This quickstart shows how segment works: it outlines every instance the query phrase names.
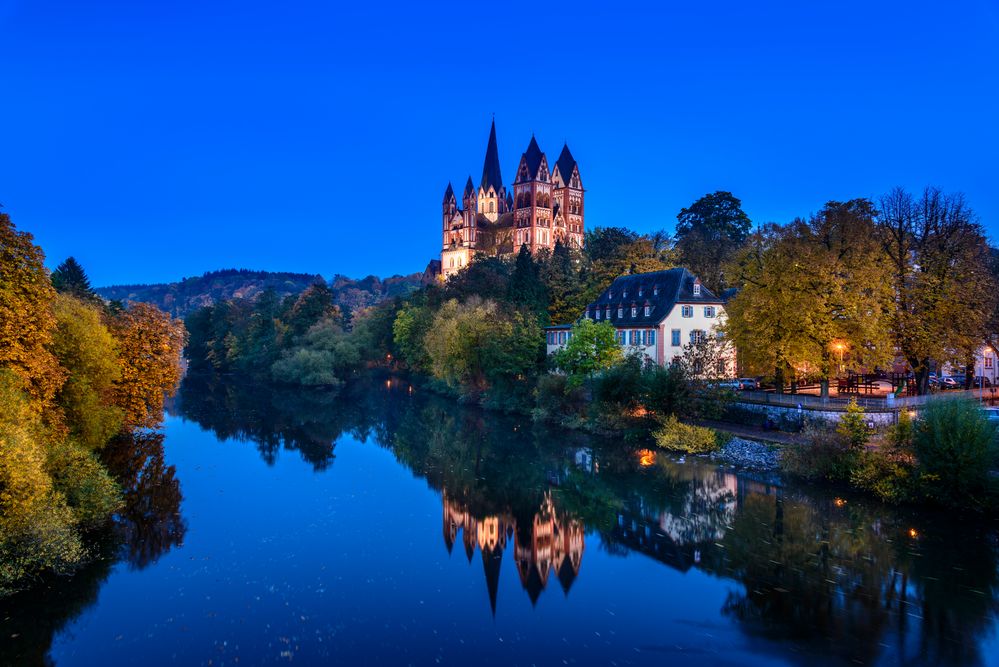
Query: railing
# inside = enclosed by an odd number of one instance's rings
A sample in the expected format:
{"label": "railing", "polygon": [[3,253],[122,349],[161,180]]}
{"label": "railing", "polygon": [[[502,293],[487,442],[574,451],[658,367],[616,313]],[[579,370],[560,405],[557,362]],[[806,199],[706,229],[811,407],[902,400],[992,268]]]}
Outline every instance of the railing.
{"label": "railing", "polygon": [[[851,400],[856,400],[857,404],[866,409],[888,411],[921,406],[937,397],[956,397],[960,396],[979,400],[979,392],[975,390],[952,390],[927,395],[899,397],[858,395],[852,396],[838,396],[822,397],[810,394],[792,393],[779,394],[771,391],[748,390],[737,392],[738,400],[766,404],[814,409],[844,410]],[[984,398],[989,401],[990,395],[986,389]]]}

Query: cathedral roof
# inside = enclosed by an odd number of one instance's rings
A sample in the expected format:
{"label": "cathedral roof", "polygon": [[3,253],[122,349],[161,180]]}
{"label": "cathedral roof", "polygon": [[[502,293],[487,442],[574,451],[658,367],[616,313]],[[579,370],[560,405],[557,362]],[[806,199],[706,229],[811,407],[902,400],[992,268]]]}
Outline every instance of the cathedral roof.
{"label": "cathedral roof", "polygon": [[533,179],[537,177],[539,169],[541,165],[544,154],[541,150],[533,134],[530,143],[522,158],[526,163],[528,171],[529,177]]}
{"label": "cathedral roof", "polygon": [[470,175],[465,186],[464,193],[464,197],[469,195],[474,194],[475,190],[473,182]]}
{"label": "cathedral roof", "polygon": [[563,148],[556,163],[556,168],[560,174],[563,185],[568,185],[572,175],[573,171],[577,164],[570,151],[566,143]]}
{"label": "cathedral roof", "polygon": [[450,199],[454,199],[454,193],[452,188],[452,184],[449,182],[445,191],[443,201],[446,204]]}
{"label": "cathedral roof", "polygon": [[487,191],[491,185],[498,193],[502,187],[502,181],[498,153],[495,125],[495,121],[493,120],[488,141],[486,154],[483,167],[482,179],[480,185],[482,189]]}

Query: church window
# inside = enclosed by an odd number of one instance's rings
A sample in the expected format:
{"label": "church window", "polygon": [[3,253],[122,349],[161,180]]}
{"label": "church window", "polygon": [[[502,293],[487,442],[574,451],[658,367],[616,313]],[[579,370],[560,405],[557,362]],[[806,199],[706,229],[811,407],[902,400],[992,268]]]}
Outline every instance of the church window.
{"label": "church window", "polygon": [[489,212],[491,213],[495,212],[494,207],[495,209],[495,205],[493,201],[490,201],[489,206]]}

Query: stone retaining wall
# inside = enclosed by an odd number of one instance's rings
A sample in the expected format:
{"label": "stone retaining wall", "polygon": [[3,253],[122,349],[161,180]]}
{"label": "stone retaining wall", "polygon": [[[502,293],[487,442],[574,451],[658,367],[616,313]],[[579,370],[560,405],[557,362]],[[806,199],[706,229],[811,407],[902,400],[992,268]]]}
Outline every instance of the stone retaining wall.
{"label": "stone retaining wall", "polygon": [[[773,405],[744,402],[737,402],[733,405],[739,408],[756,413],[779,424],[790,419],[826,422],[831,424],[838,423],[845,413],[843,410],[821,409],[803,406],[800,408],[782,405]],[[865,420],[875,428],[880,429],[895,424],[897,420],[897,411],[887,410],[873,410],[865,412]]]}

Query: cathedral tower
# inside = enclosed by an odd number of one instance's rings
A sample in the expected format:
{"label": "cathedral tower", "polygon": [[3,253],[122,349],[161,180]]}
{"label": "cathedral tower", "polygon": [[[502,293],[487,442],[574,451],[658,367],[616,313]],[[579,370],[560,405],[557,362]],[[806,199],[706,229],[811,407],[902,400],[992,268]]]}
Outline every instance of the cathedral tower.
{"label": "cathedral tower", "polygon": [[583,216],[583,199],[584,195],[578,165],[565,143],[552,173],[553,193],[553,217],[555,238],[572,247],[582,248],[584,231]]}
{"label": "cathedral tower", "polygon": [[496,221],[501,214],[505,213],[508,199],[506,190],[502,183],[496,136],[495,120],[493,120],[488,141],[483,167],[482,177],[478,192],[477,212],[481,214],[492,222]]}
{"label": "cathedral tower", "polygon": [[517,252],[521,246],[526,245],[532,253],[542,248],[550,248],[554,246],[554,240],[552,232],[552,186],[547,159],[533,135],[528,147],[521,157],[514,184],[514,247]]}

